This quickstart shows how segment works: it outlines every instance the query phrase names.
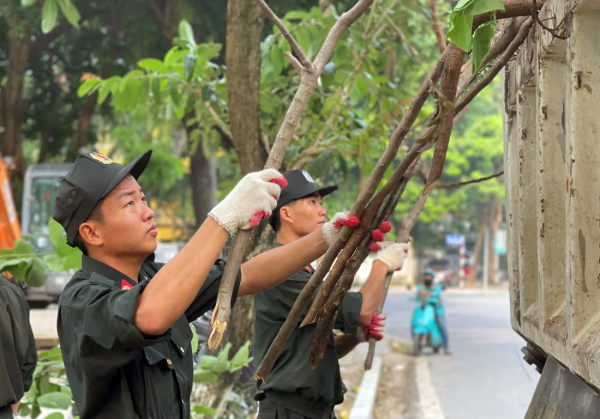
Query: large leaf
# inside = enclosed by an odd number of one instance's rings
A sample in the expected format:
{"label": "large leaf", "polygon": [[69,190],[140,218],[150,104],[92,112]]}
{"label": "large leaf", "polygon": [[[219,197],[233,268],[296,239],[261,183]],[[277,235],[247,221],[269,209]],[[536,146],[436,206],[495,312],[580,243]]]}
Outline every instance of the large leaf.
{"label": "large leaf", "polygon": [[58,412],[54,412],[44,418],[49,419],[64,419],[64,415],[62,413]]}
{"label": "large leaf", "polygon": [[196,64],[197,58],[195,55],[191,54],[187,54],[184,58],[184,78],[188,81],[190,81],[193,75],[195,66]]}
{"label": "large leaf", "polygon": [[98,99],[98,104],[101,105],[105,100],[109,94],[114,92],[118,85],[121,79],[119,76],[113,76],[103,82],[101,87],[99,88]]}
{"label": "large leaf", "polygon": [[157,72],[162,74],[167,72],[167,68],[163,62],[157,59],[153,58],[148,58],[139,61],[138,64],[139,67],[148,70]]}
{"label": "large leaf", "polygon": [[52,218],[51,217],[48,224],[49,232],[49,237],[54,246],[57,247],[66,242],[66,236],[63,228],[57,221]]}
{"label": "large leaf", "polygon": [[190,24],[185,19],[180,22],[179,27],[179,34],[180,38],[184,40],[189,44],[191,50],[196,48],[196,44],[192,28]]}
{"label": "large leaf", "polygon": [[463,14],[477,15],[499,10],[500,11],[505,11],[503,0],[474,0],[463,10]]}
{"label": "large leaf", "polygon": [[453,12],[450,16],[451,25],[448,34],[449,39],[465,52],[468,52],[471,48],[472,35],[473,15],[461,15]]}
{"label": "large leaf", "polygon": [[81,17],[77,9],[70,0],[57,0],[59,6],[63,14],[69,22],[73,26],[77,28],[79,27],[79,21]]}
{"label": "large leaf", "polygon": [[100,87],[101,81],[100,79],[94,78],[92,79],[86,80],[85,82],[81,84],[77,91],[78,97],[82,97],[86,95],[86,94],[90,94],[94,92],[96,89]]}
{"label": "large leaf", "polygon": [[39,287],[44,285],[46,281],[46,265],[37,257],[32,258],[31,264],[26,274],[25,282],[31,287]]}
{"label": "large leaf", "polygon": [[232,367],[237,370],[247,365],[249,361],[249,350],[250,342],[246,342],[246,344],[241,347],[231,360]]}
{"label": "large leaf", "polygon": [[202,368],[196,368],[194,372],[194,374],[193,379],[194,383],[211,383],[216,381],[217,379],[217,375],[211,371],[206,370]]}
{"label": "large leaf", "polygon": [[56,0],[44,0],[44,4],[42,10],[42,32],[47,33],[51,31],[55,27],[57,23],[58,8]]}
{"label": "large leaf", "polygon": [[491,41],[494,35],[495,29],[495,24],[490,22],[490,23],[480,26],[476,31],[473,38],[472,63],[472,68],[473,74],[478,70],[486,54],[489,52],[490,48]]}
{"label": "large leaf", "polygon": [[38,398],[38,402],[41,407],[67,410],[71,405],[72,401],[71,397],[67,394],[62,392],[51,392],[43,395]]}

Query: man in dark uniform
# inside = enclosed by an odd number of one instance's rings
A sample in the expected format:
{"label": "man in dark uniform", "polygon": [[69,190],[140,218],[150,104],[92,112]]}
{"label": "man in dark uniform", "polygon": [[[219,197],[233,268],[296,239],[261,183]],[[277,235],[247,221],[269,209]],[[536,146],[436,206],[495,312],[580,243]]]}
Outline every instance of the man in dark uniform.
{"label": "man in dark uniform", "polygon": [[[82,268],[68,283],[59,300],[58,332],[66,370],[80,418],[133,419],[190,418],[189,403],[193,377],[190,322],[214,307],[225,262],[216,259],[231,233],[257,224],[272,212],[285,181],[276,170],[247,174],[225,199],[210,212],[206,220],[183,249],[168,263],[160,264],[153,261],[157,233],[153,211],[148,206],[137,180],[149,161],[151,151],[124,167],[97,153],[90,153],[80,156],[60,184],[53,217],[65,228],[68,243],[83,250]],[[266,252],[243,264],[235,285],[234,296],[253,294],[280,283],[327,250],[327,244],[320,231],[296,243]]]}
{"label": "man in dark uniform", "polygon": [[21,290],[16,286],[0,275],[0,419],[10,419],[17,413],[21,398],[30,389],[37,361],[36,345],[29,320],[29,307]]}
{"label": "man in dark uniform", "polygon": [[[309,361],[309,355],[316,324],[295,329],[265,382],[258,381],[258,388],[263,392],[257,395],[259,410],[258,419],[334,419],[333,407],[342,402],[345,390],[340,374],[338,359],[350,352],[358,343],[372,336],[381,339],[381,322],[374,314],[382,294],[383,281],[386,274],[401,267],[408,248],[407,244],[395,244],[379,253],[366,282],[359,292],[348,292],[339,310],[334,327],[342,331],[343,335],[332,337],[323,358],[313,371]],[[331,223],[326,223],[326,212],[321,205],[321,199],[335,190],[336,186],[318,187],[307,172],[298,169],[284,174],[289,184],[282,193],[270,222],[277,232],[277,247],[296,243],[314,232],[322,231],[329,242],[328,232],[341,215],[336,213]],[[310,265],[293,274],[286,282],[256,294],[255,298],[253,350],[257,367],[261,362],[300,293],[315,271]]]}

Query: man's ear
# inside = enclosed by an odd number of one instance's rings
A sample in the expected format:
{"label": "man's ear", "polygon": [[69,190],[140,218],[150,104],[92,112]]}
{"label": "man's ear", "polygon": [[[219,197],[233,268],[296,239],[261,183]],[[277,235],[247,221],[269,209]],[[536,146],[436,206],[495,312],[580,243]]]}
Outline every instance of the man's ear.
{"label": "man's ear", "polygon": [[103,242],[102,238],[98,231],[99,223],[95,221],[88,221],[83,223],[79,227],[79,234],[82,239],[87,246],[102,246]]}
{"label": "man's ear", "polygon": [[285,221],[288,223],[293,224],[292,211],[294,211],[290,208],[292,207],[284,206],[279,210],[280,212],[280,217],[281,221]]}

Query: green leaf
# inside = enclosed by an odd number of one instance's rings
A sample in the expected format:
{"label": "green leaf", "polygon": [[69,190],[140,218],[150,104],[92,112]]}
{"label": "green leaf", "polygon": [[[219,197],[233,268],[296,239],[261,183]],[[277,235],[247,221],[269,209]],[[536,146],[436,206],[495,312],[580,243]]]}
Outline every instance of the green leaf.
{"label": "green leaf", "polygon": [[290,20],[295,19],[302,20],[306,19],[309,15],[307,12],[298,10],[294,10],[287,13],[284,17],[285,20]]}
{"label": "green leaf", "polygon": [[217,414],[215,413],[217,412],[213,409],[205,406],[194,406],[193,411],[198,414],[213,415]]}
{"label": "green leaf", "polygon": [[188,81],[190,81],[193,75],[195,66],[197,59],[196,55],[191,54],[187,54],[184,59],[184,78]]}
{"label": "green leaf", "polygon": [[80,98],[95,91],[94,87],[99,88],[101,83],[101,80],[94,78],[95,79],[91,79],[87,80],[79,86],[77,93]]}
{"label": "green leaf", "polygon": [[468,14],[473,15],[473,16],[499,10],[500,11],[504,12],[505,8],[503,0],[476,0],[472,2],[463,10],[463,14],[467,15]]}
{"label": "green leaf", "polygon": [[454,9],[452,10],[455,12],[463,10],[478,0],[460,0],[456,5]]}
{"label": "green leaf", "polygon": [[97,103],[100,105],[104,102],[109,94],[114,91],[115,87],[117,87],[121,79],[121,78],[117,76],[113,76],[103,82],[99,90],[98,99]]}
{"label": "green leaf", "polygon": [[29,415],[31,412],[31,410],[28,405],[23,404],[20,406],[19,413],[20,415],[24,417],[29,416]]}
{"label": "green leaf", "polygon": [[67,271],[71,269],[76,270],[80,270],[82,263],[82,253],[79,249],[75,248],[70,248],[71,252],[64,260],[63,265],[63,271]]}
{"label": "green leaf", "polygon": [[228,342],[225,347],[221,350],[217,357],[217,361],[220,362],[228,361],[229,354],[231,347],[232,346],[230,342]]}
{"label": "green leaf", "polygon": [[64,415],[62,413],[58,412],[54,412],[44,418],[49,419],[64,419]]}
{"label": "green leaf", "polygon": [[169,80],[168,84],[169,88],[169,93],[173,102],[177,108],[178,106],[179,108],[181,101],[180,103],[181,95],[179,91],[179,84],[177,81],[173,80]]}
{"label": "green leaf", "polygon": [[31,6],[35,4],[37,0],[21,0],[21,4],[23,7],[27,7]]}
{"label": "green leaf", "polygon": [[271,48],[270,54],[270,58],[272,62],[274,75],[280,75],[283,69],[283,54],[281,50],[275,45]]}
{"label": "green leaf", "polygon": [[81,17],[77,9],[70,0],[57,0],[59,6],[63,14],[69,22],[73,27],[79,28],[79,21]]}
{"label": "green leaf", "polygon": [[46,281],[46,266],[41,259],[36,257],[32,259],[31,265],[27,271],[25,281],[30,287],[39,287],[44,285]]}
{"label": "green leaf", "polygon": [[48,268],[54,272],[62,272],[63,270],[63,258],[62,258],[56,254],[52,254],[44,256],[44,262],[48,267]]}
{"label": "green leaf", "polygon": [[162,74],[168,72],[167,68],[163,62],[157,59],[153,58],[148,58],[139,61],[138,64],[139,67],[147,70],[157,72]]}
{"label": "green leaf", "polygon": [[192,353],[195,354],[198,350],[199,342],[198,335],[195,328],[191,324],[190,327],[192,332],[192,336],[191,345]]}
{"label": "green leaf", "polygon": [[212,367],[212,371],[216,373],[219,373],[227,371],[230,369],[231,365],[229,361],[217,361]]}
{"label": "green leaf", "polygon": [[488,23],[479,27],[476,31],[473,38],[472,65],[473,75],[478,70],[486,54],[489,52],[490,48],[491,41],[494,35],[496,25],[492,23]]}
{"label": "green leaf", "polygon": [[207,369],[212,369],[212,368],[217,361],[218,361],[216,357],[208,355],[206,355],[201,357],[200,362],[201,367]]}
{"label": "green leaf", "polygon": [[193,379],[194,383],[208,383],[215,382],[217,379],[217,375],[211,371],[208,371],[204,369],[200,368],[196,368],[194,372],[194,376]]}
{"label": "green leaf", "polygon": [[19,265],[14,265],[7,270],[16,278],[23,281],[26,281],[27,276],[27,272],[28,272],[31,266],[31,259],[33,258],[29,258],[24,261],[18,264]]}
{"label": "green leaf", "polygon": [[52,392],[41,395],[38,399],[38,404],[42,407],[67,410],[71,405],[72,399],[69,395],[62,392]]}
{"label": "green leaf", "polygon": [[180,22],[179,27],[179,34],[180,38],[184,40],[189,44],[191,49],[195,49],[196,48],[196,44],[192,28],[190,24],[185,19]]}
{"label": "green leaf", "polygon": [[49,237],[55,247],[59,247],[62,243],[66,243],[66,236],[63,228],[57,221],[52,218],[51,217],[48,224],[49,232]]}
{"label": "green leaf", "polygon": [[151,81],[151,89],[156,105],[160,105],[162,101],[161,88],[161,80],[157,78],[153,78]]}
{"label": "green leaf", "polygon": [[170,65],[181,64],[185,56],[188,52],[184,50],[175,47],[170,50],[169,50],[165,56],[164,63],[169,66]]}
{"label": "green leaf", "polygon": [[232,365],[235,367],[242,367],[247,365],[248,364],[249,352],[250,342],[246,342],[238,351],[231,360]]}
{"label": "green leaf", "polygon": [[473,15],[460,15],[453,12],[450,16],[451,26],[448,32],[449,39],[465,52],[468,52],[471,48],[472,35]]}
{"label": "green leaf", "polygon": [[43,33],[47,33],[51,31],[55,27],[57,23],[58,8],[56,0],[45,0],[42,10],[42,25],[41,23]]}

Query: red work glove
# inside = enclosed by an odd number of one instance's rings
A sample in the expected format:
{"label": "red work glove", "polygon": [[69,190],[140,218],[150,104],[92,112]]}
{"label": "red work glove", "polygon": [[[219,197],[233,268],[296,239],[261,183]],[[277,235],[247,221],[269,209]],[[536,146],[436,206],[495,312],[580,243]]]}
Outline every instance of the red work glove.
{"label": "red work glove", "polygon": [[372,337],[378,341],[382,340],[383,336],[383,329],[385,325],[385,321],[387,317],[385,314],[374,314],[370,324],[366,327],[362,327],[362,329],[364,336],[366,342]]}
{"label": "red work glove", "polygon": [[340,212],[335,214],[332,220],[323,225],[322,229],[322,233],[325,240],[328,246],[331,246],[335,241],[340,231],[343,226],[354,227],[358,225],[360,221],[357,217],[348,213]]}

